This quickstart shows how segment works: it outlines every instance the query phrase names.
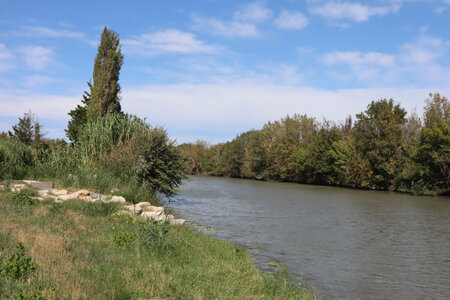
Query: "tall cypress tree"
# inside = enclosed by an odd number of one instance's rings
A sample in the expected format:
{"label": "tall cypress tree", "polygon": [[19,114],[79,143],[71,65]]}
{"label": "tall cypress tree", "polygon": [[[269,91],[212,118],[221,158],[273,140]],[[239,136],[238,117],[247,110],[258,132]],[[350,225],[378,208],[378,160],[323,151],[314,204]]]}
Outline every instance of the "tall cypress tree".
{"label": "tall cypress tree", "polygon": [[121,67],[123,63],[123,56],[121,52],[121,47],[118,33],[105,27],[101,37],[100,45],[98,47],[98,53],[95,59],[93,74],[93,82],[91,86],[90,100],[87,106],[87,118],[90,119],[98,117],[102,117],[110,113],[117,112],[121,112],[120,97],[120,86],[118,82]]}

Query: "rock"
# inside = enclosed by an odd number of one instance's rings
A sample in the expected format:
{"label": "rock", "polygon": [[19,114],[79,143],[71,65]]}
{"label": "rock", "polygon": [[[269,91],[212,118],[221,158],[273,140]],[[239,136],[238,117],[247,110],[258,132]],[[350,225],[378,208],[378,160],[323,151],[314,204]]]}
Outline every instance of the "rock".
{"label": "rock", "polygon": [[186,222],[185,221],[184,219],[169,219],[170,225],[182,225]]}
{"label": "rock", "polygon": [[136,206],[143,208],[144,207],[152,205],[148,202],[138,202],[140,203],[136,204]]}
{"label": "rock", "polygon": [[153,212],[162,213],[164,211],[164,207],[151,206],[147,206],[143,209],[146,211]]}
{"label": "rock", "polygon": [[42,201],[45,199],[41,197],[30,197],[37,200]]}
{"label": "rock", "polygon": [[4,185],[0,185],[0,190],[5,190],[5,186]]}
{"label": "rock", "polygon": [[68,191],[66,190],[59,190],[58,193],[58,195],[68,195]]}
{"label": "rock", "polygon": [[120,196],[112,196],[111,200],[108,201],[110,202],[114,202],[125,203],[126,201],[126,199],[124,197]]}
{"label": "rock", "polygon": [[49,190],[39,190],[37,191],[39,195],[47,195],[49,192]]}
{"label": "rock", "polygon": [[86,190],[80,190],[75,193],[78,193],[79,196],[90,196],[90,191]]}
{"label": "rock", "polygon": [[163,221],[167,219],[166,215],[164,213],[160,212],[159,212],[146,211],[141,213],[141,216],[147,219],[158,221]]}
{"label": "rock", "polygon": [[99,200],[103,201],[108,197],[105,195],[93,192],[91,192],[90,195],[91,197],[96,198]]}
{"label": "rock", "polygon": [[174,216],[171,214],[170,213],[167,217],[169,218],[167,219],[174,219]]}
{"label": "rock", "polygon": [[78,199],[79,195],[76,193],[71,193],[73,194],[61,195],[57,197],[60,200],[64,201]]}
{"label": "rock", "polygon": [[94,202],[97,200],[93,200],[93,199],[92,197],[88,195],[88,196],[79,195],[78,198],[78,199],[86,201]]}
{"label": "rock", "polygon": [[123,207],[132,213],[135,214],[141,214],[142,210],[142,208],[137,206],[132,205],[128,205]]}
{"label": "rock", "polygon": [[112,194],[119,191],[119,189],[117,188],[112,188],[110,191],[111,195]]}
{"label": "rock", "polygon": [[25,184],[15,184],[11,186],[11,191],[14,192],[20,192],[20,190],[27,188],[27,185]]}
{"label": "rock", "polygon": [[57,203],[61,203],[63,202],[57,199],[53,202]]}
{"label": "rock", "polygon": [[25,182],[34,188],[41,190],[49,190],[53,188],[54,186],[55,185],[51,182],[43,182],[31,180],[24,180],[24,182]]}

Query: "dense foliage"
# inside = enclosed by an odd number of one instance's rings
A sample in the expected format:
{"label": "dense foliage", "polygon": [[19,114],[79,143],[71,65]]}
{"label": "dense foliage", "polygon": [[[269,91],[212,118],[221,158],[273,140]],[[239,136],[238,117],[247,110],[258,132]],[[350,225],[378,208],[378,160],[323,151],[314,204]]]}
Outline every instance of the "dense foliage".
{"label": "dense foliage", "polygon": [[424,125],[415,113],[406,118],[408,112],[389,98],[371,102],[365,111],[357,115],[354,124],[350,117],[341,125],[326,120],[321,123],[305,115],[287,116],[279,121],[269,122],[260,130],[251,130],[240,135],[230,142],[209,147],[205,142],[199,141],[193,144],[183,144],[178,146],[185,159],[184,168],[187,173],[306,183],[343,186],[368,189],[393,190],[418,194],[450,194],[450,107],[448,99],[437,94],[429,94],[424,113]]}

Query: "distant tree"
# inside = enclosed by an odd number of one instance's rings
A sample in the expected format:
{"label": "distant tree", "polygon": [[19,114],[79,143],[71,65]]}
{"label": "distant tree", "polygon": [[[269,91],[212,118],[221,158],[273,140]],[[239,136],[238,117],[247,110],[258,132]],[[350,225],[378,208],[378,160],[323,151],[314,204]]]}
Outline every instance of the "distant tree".
{"label": "distant tree", "polygon": [[[90,95],[86,90],[81,101],[83,105],[79,105],[73,110],[68,113],[71,118],[72,119],[68,122],[68,126],[66,130],[66,134],[72,143],[76,142],[78,140],[78,136],[81,130],[82,126],[86,124],[87,120],[87,107],[89,103],[90,99]],[[91,87],[90,83],[88,82],[89,87]]]}
{"label": "distant tree", "polygon": [[25,144],[28,145],[38,146],[42,139],[45,135],[42,131],[42,125],[38,121],[36,116],[30,111],[24,114],[23,118],[19,118],[19,122],[12,127],[13,131],[14,132],[9,134]]}
{"label": "distant tree", "polygon": [[424,115],[425,126],[420,133],[417,148],[416,162],[422,165],[420,169],[422,180],[425,184],[427,189],[438,188],[444,193],[450,193],[450,104],[448,99],[437,94],[431,95],[430,93],[430,98],[426,100],[426,104]]}
{"label": "distant tree", "polygon": [[401,166],[398,165],[401,154],[402,131],[402,127],[405,122],[406,111],[397,104],[391,99],[385,99],[377,101],[372,101],[368,106],[366,111],[357,115],[357,120],[354,129],[356,150],[360,153],[363,158],[367,160],[373,173],[372,182],[372,187],[376,189],[386,189],[390,187]]}
{"label": "distant tree", "polygon": [[107,114],[115,112],[121,112],[120,97],[120,93],[119,76],[121,67],[123,63],[123,56],[121,52],[121,47],[118,33],[105,27],[101,36],[101,40],[98,49],[98,53],[95,59],[93,74],[93,82],[91,86],[90,97],[87,107],[87,118],[90,119],[98,117],[103,117]]}

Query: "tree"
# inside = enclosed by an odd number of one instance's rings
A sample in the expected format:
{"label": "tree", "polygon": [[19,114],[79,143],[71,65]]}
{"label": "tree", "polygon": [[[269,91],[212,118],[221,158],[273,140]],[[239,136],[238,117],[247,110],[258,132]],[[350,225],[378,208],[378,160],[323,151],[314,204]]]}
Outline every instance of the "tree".
{"label": "tree", "polygon": [[[65,131],[67,136],[73,143],[77,141],[80,132],[83,125],[85,125],[87,121],[87,107],[89,104],[90,99],[90,95],[86,90],[83,95],[82,104],[84,105],[77,105],[77,107],[69,112],[68,115],[71,116],[71,120],[68,122],[68,126]],[[89,87],[91,87],[90,83],[88,82]]]}
{"label": "tree", "polygon": [[91,86],[90,99],[87,106],[87,118],[90,119],[98,117],[103,117],[107,114],[115,112],[121,113],[119,76],[121,67],[123,63],[123,56],[121,52],[121,47],[118,33],[105,27],[101,36],[101,40],[98,49],[98,53],[95,59],[93,74],[93,82]]}
{"label": "tree", "polygon": [[426,184],[428,189],[440,189],[442,193],[450,193],[450,104],[447,98],[442,97],[438,94],[430,94],[430,98],[426,100],[426,104],[424,115],[425,126],[420,133],[417,148],[416,162],[420,165],[422,181]]}
{"label": "tree", "polygon": [[374,189],[386,189],[390,187],[393,180],[400,170],[399,161],[401,154],[402,128],[405,121],[406,111],[397,104],[391,99],[384,99],[377,101],[372,101],[368,106],[366,111],[357,115],[357,120],[355,126],[355,145],[357,150],[363,158],[367,160],[373,173],[372,182]]}
{"label": "tree", "polygon": [[45,134],[42,133],[42,125],[38,121],[35,115],[30,111],[24,114],[23,118],[19,118],[19,122],[12,127],[13,131],[10,135],[16,138],[21,142],[27,145],[31,145],[38,146]]}

